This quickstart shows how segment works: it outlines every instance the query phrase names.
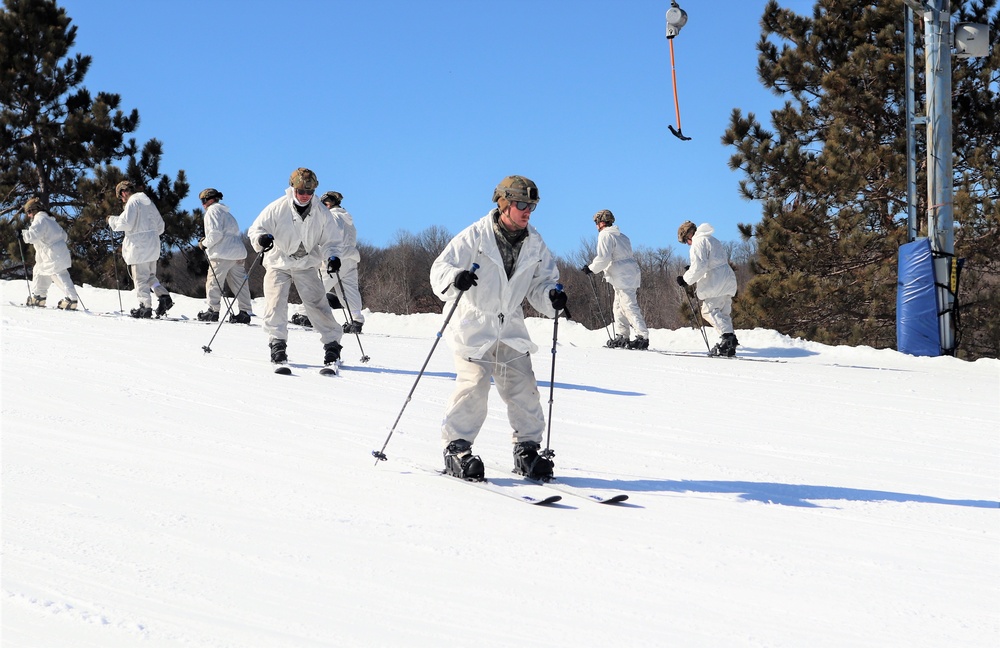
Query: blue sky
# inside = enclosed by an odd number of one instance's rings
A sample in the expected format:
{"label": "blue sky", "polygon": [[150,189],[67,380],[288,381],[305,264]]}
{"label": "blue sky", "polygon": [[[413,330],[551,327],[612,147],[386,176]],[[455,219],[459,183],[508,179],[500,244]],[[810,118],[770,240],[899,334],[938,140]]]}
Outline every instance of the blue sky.
{"label": "blue sky", "polygon": [[[155,137],[164,143],[163,172],[185,171],[193,189],[183,208],[198,208],[197,192],[209,186],[219,189],[244,229],[286,187],[291,170],[303,165],[317,172],[321,191],[338,190],[355,218],[360,240],[387,247],[400,230],[416,233],[436,224],[454,234],[490,210],[493,187],[507,174],[527,175],[538,183],[542,201],[531,219],[555,254],[572,257],[597,236],[591,217],[599,209],[611,209],[635,245],[686,252],[676,241],[677,226],[686,219],[713,223],[721,240],[738,241],[737,222],[758,222],[760,206],[738,197],[739,174],[726,167],[732,150],[719,143],[733,108],[755,113],[764,120],[782,101],[763,89],[754,70],[764,0],[682,1],[689,20],[674,43],[683,134],[693,139],[682,143],[667,130],[676,125],[665,18],[670,0],[423,0],[323,0],[282,3],[259,0],[234,1],[61,0],[78,31],[75,52],[93,56],[85,87],[121,94],[125,108],[140,110],[139,143]],[[812,1],[784,0],[781,5],[811,14]]]}

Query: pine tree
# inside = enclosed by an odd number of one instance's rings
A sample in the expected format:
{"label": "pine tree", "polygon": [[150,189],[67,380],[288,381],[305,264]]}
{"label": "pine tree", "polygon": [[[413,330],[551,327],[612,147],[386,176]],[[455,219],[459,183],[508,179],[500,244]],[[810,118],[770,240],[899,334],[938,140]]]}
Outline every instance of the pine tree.
{"label": "pine tree", "polygon": [[[174,182],[158,170],[163,145],[152,139],[139,150],[134,139],[127,138],[139,125],[138,110],[123,111],[119,94],[100,92],[93,96],[82,84],[90,66],[92,57],[71,53],[77,32],[66,12],[52,0],[6,0],[0,15],[0,162],[0,215],[12,216],[0,225],[4,241],[13,241],[13,229],[27,225],[19,209],[29,197],[37,195],[68,231],[76,281],[113,287],[112,245],[104,217],[121,212],[121,204],[113,196],[113,185],[126,176],[139,186],[156,184],[149,192],[168,225],[163,241],[168,250],[191,241],[195,234],[194,218],[176,208],[189,190],[182,170]],[[20,260],[12,255],[17,245],[9,245],[2,267],[20,266]],[[128,160],[125,175],[111,163]]]}
{"label": "pine tree", "polygon": [[[762,33],[758,46],[758,74],[764,86],[787,99],[783,107],[771,113],[773,131],[763,127],[754,115],[735,109],[722,143],[736,148],[729,165],[746,174],[739,187],[744,197],[762,204],[762,220],[754,226],[741,224],[741,233],[756,242],[755,276],[742,289],[734,308],[738,321],[820,341],[890,347],[895,344],[896,263],[899,245],[906,241],[906,149],[903,22],[903,1],[819,0],[811,17],[800,16],[769,0],[761,19]],[[997,49],[989,59],[953,59],[956,99],[954,104],[956,197],[956,249],[960,256],[973,228],[979,237],[991,230],[996,236],[998,187],[996,181],[998,129]],[[999,25],[994,0],[970,3],[953,1],[956,19],[986,22],[991,15],[994,32]],[[984,272],[996,274],[995,245],[992,270],[978,260],[971,282],[980,290],[984,284]],[[981,323],[966,319],[965,326],[981,332]],[[979,244],[976,259],[989,253]],[[926,205],[920,204],[917,213],[926,214]],[[918,160],[926,149],[921,141]],[[923,176],[917,186],[927,186]]]}

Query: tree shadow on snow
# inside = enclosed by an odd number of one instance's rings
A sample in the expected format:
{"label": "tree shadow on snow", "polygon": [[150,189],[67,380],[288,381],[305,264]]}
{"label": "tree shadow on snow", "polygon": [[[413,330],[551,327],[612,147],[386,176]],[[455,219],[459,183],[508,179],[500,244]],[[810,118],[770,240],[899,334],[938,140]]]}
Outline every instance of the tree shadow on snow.
{"label": "tree shadow on snow", "polygon": [[826,508],[815,502],[822,501],[878,502],[906,502],[947,505],[978,508],[1000,508],[1000,501],[949,499],[917,494],[840,487],[764,482],[736,481],[656,480],[651,479],[633,480],[564,476],[557,471],[558,481],[575,487],[630,492],[661,492],[723,494],[738,494],[742,500],[801,507]]}
{"label": "tree shadow on snow", "polygon": [[[789,359],[810,357],[820,355],[816,352],[798,348],[776,347],[770,347],[766,348],[741,348],[738,355],[751,359],[755,358],[785,360]],[[857,369],[865,369],[898,372],[909,371],[904,369],[853,364],[844,364],[837,362],[830,362],[823,365]]]}

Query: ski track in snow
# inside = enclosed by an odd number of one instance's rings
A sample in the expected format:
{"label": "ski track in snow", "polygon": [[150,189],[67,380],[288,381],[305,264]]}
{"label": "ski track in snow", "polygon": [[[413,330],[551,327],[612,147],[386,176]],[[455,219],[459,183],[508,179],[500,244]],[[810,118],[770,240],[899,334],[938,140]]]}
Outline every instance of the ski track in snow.
{"label": "ski track in snow", "polygon": [[[274,375],[262,328],[223,324],[206,355],[215,327],[191,321],[145,321],[10,306],[25,300],[25,282],[4,281],[2,287],[2,627],[4,648],[439,646],[471,638],[480,646],[602,647],[607,646],[991,646],[1000,642],[1000,361],[909,357],[893,351],[818,345],[764,330],[739,331],[740,353],[784,363],[745,362],[604,349],[607,333],[560,320],[554,385],[550,385],[552,321],[528,320],[538,351],[532,358],[545,411],[552,395],[551,444],[560,481],[584,489],[627,493],[629,500],[612,508],[569,497],[550,507],[529,506],[425,472],[441,463],[440,421],[456,375],[446,340],[439,343],[378,465],[370,452],[381,448],[443,323],[443,315],[366,314],[363,363],[355,336],[344,336],[343,364],[336,379],[318,375],[324,352],[315,331],[290,328],[289,361],[308,366],[292,378]],[[511,463],[506,410],[495,392],[475,451],[491,463]],[[654,348],[696,353],[705,346],[699,331],[652,330]],[[93,312],[118,310],[118,293],[84,286],[80,297]],[[171,315],[194,317],[204,302],[177,295]],[[121,293],[126,310],[135,304],[133,293]]]}

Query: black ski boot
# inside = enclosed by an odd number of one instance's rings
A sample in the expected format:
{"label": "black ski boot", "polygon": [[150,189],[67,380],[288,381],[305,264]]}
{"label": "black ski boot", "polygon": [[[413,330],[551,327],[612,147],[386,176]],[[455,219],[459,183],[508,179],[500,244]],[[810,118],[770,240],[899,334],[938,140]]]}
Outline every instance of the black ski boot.
{"label": "black ski boot", "polygon": [[131,310],[130,315],[134,318],[145,318],[147,319],[152,317],[153,311],[151,307],[140,304],[137,308]]}
{"label": "black ski boot", "polygon": [[735,357],[736,353],[736,348],[739,344],[738,340],[734,333],[723,334],[722,339],[719,344],[719,355],[723,355],[727,357]]}
{"label": "black ski boot", "polygon": [[340,359],[340,353],[343,347],[338,342],[334,341],[324,345],[325,356],[324,359],[324,365],[336,364]]}
{"label": "black ski boot", "polygon": [[212,322],[217,322],[219,319],[219,311],[214,310],[210,309],[198,313],[197,317],[199,321]]}
{"label": "black ski boot", "polygon": [[172,299],[169,295],[161,295],[158,299],[158,305],[156,311],[156,316],[159,317],[166,315],[167,311],[174,305]]}
{"label": "black ski boot", "polygon": [[65,297],[58,302],[57,307],[58,309],[69,310],[77,310],[78,306],[78,301]]}
{"label": "black ski boot", "polygon": [[543,457],[538,454],[539,444],[532,441],[523,441],[515,444],[513,452],[514,460],[514,472],[538,481],[547,481],[553,478],[554,463],[549,459]]}
{"label": "black ski boot", "polygon": [[637,336],[634,340],[628,343],[628,348],[632,350],[644,350],[648,349],[649,343],[649,339],[642,336]]}
{"label": "black ski boot", "polygon": [[457,440],[449,443],[444,451],[445,472],[452,476],[471,481],[484,481],[484,465],[479,456],[473,455],[471,449],[472,445],[467,440]]}
{"label": "black ski boot", "polygon": [[306,327],[312,327],[311,322],[307,316],[298,313],[294,313],[290,319],[290,323],[301,326]]}
{"label": "black ski boot", "polygon": [[618,334],[614,338],[609,340],[605,345],[609,348],[627,348],[629,344],[629,339],[622,334]]}
{"label": "black ski boot", "polygon": [[230,323],[243,324],[251,324],[251,316],[248,312],[240,310],[238,314],[231,314],[229,320]]}
{"label": "black ski boot", "polygon": [[47,299],[46,296],[31,295],[26,302],[26,306],[37,307],[45,307]]}
{"label": "black ski boot", "polygon": [[270,350],[271,362],[275,364],[283,364],[287,363],[287,352],[286,354],[287,345],[285,340],[277,339],[272,339],[269,344]]}

